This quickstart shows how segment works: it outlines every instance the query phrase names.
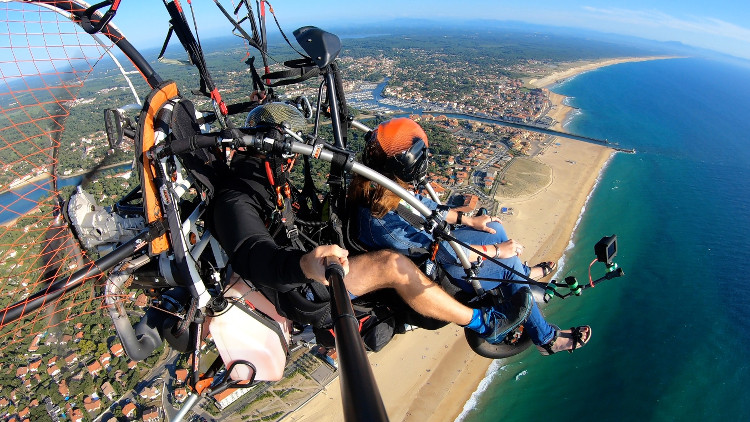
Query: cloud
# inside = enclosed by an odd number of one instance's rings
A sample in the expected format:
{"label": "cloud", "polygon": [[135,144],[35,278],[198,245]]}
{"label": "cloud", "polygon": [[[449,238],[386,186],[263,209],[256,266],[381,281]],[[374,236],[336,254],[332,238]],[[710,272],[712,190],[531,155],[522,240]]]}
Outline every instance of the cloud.
{"label": "cloud", "polygon": [[594,19],[604,19],[630,25],[657,29],[677,31],[699,35],[707,35],[737,40],[744,42],[750,41],[750,29],[739,26],[716,18],[691,16],[684,19],[653,10],[634,10],[614,8],[606,9],[584,6],[583,9],[592,14]]}

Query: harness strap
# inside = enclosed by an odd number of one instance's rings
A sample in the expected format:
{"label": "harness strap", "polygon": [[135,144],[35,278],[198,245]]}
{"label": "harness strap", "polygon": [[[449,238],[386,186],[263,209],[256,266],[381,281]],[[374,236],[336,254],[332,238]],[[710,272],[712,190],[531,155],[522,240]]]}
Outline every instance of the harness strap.
{"label": "harness strap", "polygon": [[[411,225],[416,228],[420,228],[424,227],[426,220],[420,216],[411,211],[408,207],[401,203],[397,207],[394,211],[397,215],[406,221]],[[439,242],[436,238],[430,246],[429,251],[431,260],[434,261],[436,260],[436,255],[439,248]]]}
{"label": "harness strap", "polygon": [[411,211],[408,207],[401,203],[399,203],[397,207],[394,211],[397,215],[406,221],[411,225],[417,228],[421,228],[424,227],[426,220],[420,216]]}
{"label": "harness strap", "polygon": [[249,65],[251,72],[252,79],[253,83],[253,87],[254,91],[265,91],[265,86],[264,86],[260,77],[254,65],[255,56],[251,56],[245,63]]}
{"label": "harness strap", "polygon": [[[299,83],[316,76],[319,76],[320,72],[317,67],[304,67],[306,68],[292,69],[268,73],[262,76],[263,78],[268,80],[273,79],[281,79],[276,82],[266,84],[267,86],[272,87],[282,86],[286,85]],[[289,79],[283,79],[281,78],[291,78]]]}

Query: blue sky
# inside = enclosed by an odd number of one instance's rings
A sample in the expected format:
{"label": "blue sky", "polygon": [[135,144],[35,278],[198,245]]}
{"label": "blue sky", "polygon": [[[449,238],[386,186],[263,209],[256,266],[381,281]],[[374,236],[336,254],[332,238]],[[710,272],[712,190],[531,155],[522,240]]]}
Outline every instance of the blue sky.
{"label": "blue sky", "polygon": [[[669,1],[665,0],[633,0],[626,2],[598,0],[552,0],[515,2],[488,0],[459,2],[443,0],[387,0],[360,2],[337,0],[314,1],[308,0],[275,0],[271,3],[285,31],[304,25],[311,25],[332,29],[341,23],[380,22],[400,18],[441,19],[451,18],[464,19],[474,18],[519,21],[528,23],[586,29],[662,41],[678,41],[691,46],[710,49],[750,60],[750,2],[746,0],[722,0],[716,1],[694,0]],[[160,0],[123,0],[114,22],[137,47],[161,45],[168,27],[168,16]],[[212,0],[192,0],[201,37],[228,34],[231,28]],[[233,1],[221,0],[226,9],[232,9]],[[144,12],[146,1],[151,3],[151,12]]]}

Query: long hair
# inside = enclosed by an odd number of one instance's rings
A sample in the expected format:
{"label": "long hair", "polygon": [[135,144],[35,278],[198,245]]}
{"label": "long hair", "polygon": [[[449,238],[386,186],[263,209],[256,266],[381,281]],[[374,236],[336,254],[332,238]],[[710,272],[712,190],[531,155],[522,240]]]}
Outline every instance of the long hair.
{"label": "long hair", "polygon": [[[377,218],[381,218],[391,211],[397,208],[400,201],[400,199],[396,194],[379,184],[371,181],[357,174],[350,184],[347,196],[351,206],[361,206],[365,208],[369,208],[373,217]],[[389,177],[406,189],[409,185],[395,177]]]}

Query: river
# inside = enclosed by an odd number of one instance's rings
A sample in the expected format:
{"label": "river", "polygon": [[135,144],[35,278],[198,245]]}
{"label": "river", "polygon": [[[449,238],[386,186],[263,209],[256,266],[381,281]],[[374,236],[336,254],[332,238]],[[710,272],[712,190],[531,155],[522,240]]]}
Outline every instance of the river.
{"label": "river", "polygon": [[[29,183],[23,185],[0,194],[0,224],[4,224],[29,212],[36,208],[42,200],[52,194],[52,187],[51,178],[48,178]],[[58,189],[67,186],[77,186],[84,179],[84,174],[57,179]],[[109,168],[117,172],[122,172],[131,168],[131,164],[129,163]]]}

